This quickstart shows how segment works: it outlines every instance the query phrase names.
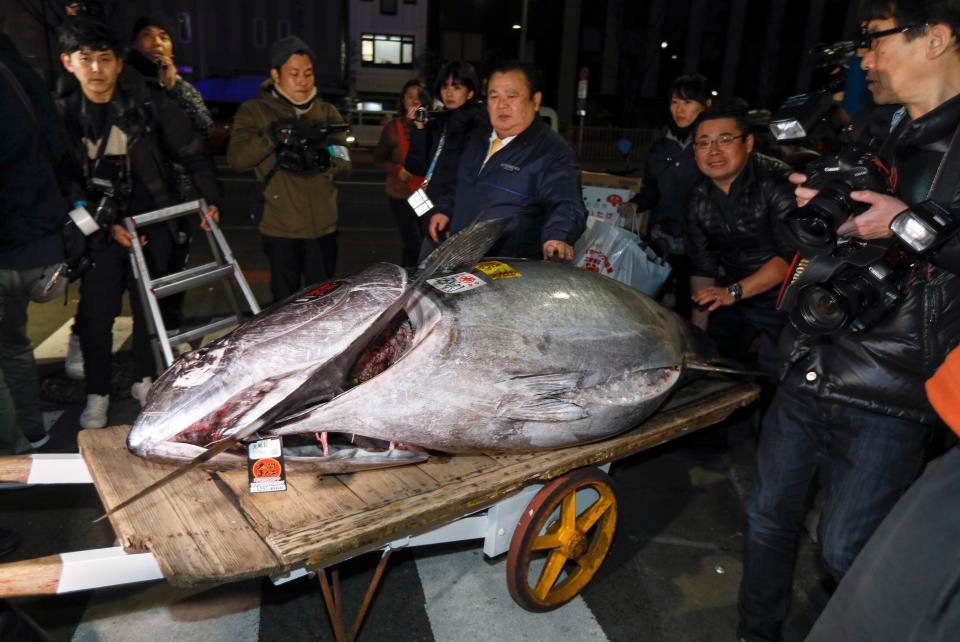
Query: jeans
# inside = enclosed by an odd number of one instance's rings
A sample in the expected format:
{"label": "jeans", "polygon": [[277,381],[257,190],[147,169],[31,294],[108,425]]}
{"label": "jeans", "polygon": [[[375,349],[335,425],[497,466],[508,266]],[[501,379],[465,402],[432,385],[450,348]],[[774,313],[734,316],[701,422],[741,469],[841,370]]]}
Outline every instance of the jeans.
{"label": "jeans", "polygon": [[270,285],[274,302],[280,301],[306,287],[334,277],[337,258],[337,232],[323,236],[310,239],[286,238],[262,235],[262,244],[271,270]]}
{"label": "jeans", "polygon": [[758,366],[760,370],[775,377],[778,369],[778,340],[788,317],[773,307],[773,302],[756,304],[752,301],[744,301],[728,307],[722,307],[710,314],[707,329],[707,333],[717,344],[723,356],[739,359],[743,358],[755,336],[760,335],[760,342],[758,354]]}
{"label": "jeans", "polygon": [[38,376],[33,354],[33,347],[27,332],[27,311],[31,289],[42,273],[43,267],[26,270],[0,270],[0,454],[9,455],[27,451],[31,447],[24,435],[36,438],[44,434],[40,409]]}
{"label": "jeans", "polygon": [[796,548],[801,525],[807,508],[810,485],[820,465],[826,467],[828,478],[819,530],[823,560],[834,578],[839,581],[881,521],[920,472],[931,430],[928,426],[815,398],[796,389],[800,374],[795,368],[779,387],[761,427],[756,478],[748,503],[743,577],[740,588],[738,608],[740,618],[739,635],[749,641],[779,639],[781,627],[789,608]]}

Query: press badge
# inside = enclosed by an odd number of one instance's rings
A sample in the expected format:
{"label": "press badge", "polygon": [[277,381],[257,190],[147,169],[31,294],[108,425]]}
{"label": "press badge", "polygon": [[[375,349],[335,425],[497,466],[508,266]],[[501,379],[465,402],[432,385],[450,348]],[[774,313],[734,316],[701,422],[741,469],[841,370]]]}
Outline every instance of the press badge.
{"label": "press badge", "polygon": [[249,493],[277,492],[286,490],[286,479],[281,437],[271,437],[252,442],[247,447],[248,460],[247,465],[248,471]]}
{"label": "press badge", "polygon": [[339,145],[331,145],[326,148],[332,157],[337,158],[346,161],[351,161],[349,151],[345,146]]}
{"label": "press badge", "polygon": [[434,208],[434,205],[427,195],[424,189],[421,187],[414,192],[407,200],[408,203],[417,215],[418,216],[422,216]]}

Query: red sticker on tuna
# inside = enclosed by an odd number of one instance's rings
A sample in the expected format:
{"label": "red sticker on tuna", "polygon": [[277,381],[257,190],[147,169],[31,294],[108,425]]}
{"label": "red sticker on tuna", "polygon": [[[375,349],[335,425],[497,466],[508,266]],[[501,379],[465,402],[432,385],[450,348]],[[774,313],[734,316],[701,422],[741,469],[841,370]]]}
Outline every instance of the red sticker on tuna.
{"label": "red sticker on tuna", "polygon": [[331,282],[322,284],[304,293],[293,302],[298,303],[303,303],[313,301],[330,293],[340,287],[341,283],[340,281]]}

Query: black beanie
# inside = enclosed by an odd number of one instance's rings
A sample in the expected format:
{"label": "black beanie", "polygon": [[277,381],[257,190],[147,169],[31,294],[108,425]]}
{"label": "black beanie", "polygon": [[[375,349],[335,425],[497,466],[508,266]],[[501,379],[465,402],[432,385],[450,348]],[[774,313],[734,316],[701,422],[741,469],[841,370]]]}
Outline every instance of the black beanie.
{"label": "black beanie", "polygon": [[138,17],[134,23],[131,36],[131,40],[135,40],[143,29],[149,26],[154,26],[162,29],[167,32],[171,39],[174,39],[176,33],[175,22],[165,15],[159,12],[152,12],[149,14]]}
{"label": "black beanie", "polygon": [[311,49],[302,39],[292,35],[283,38],[274,43],[270,49],[270,67],[273,69],[278,69],[293,55],[297,53],[304,53],[310,57],[311,61],[316,60]]}

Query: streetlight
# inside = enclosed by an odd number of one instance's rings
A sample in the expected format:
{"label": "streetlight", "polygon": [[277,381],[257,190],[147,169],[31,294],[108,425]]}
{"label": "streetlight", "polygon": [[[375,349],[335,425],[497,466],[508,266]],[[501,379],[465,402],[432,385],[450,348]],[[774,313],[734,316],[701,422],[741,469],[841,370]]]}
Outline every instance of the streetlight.
{"label": "streetlight", "polygon": [[670,44],[666,41],[662,41],[659,46],[663,49],[667,49],[669,45]]}

